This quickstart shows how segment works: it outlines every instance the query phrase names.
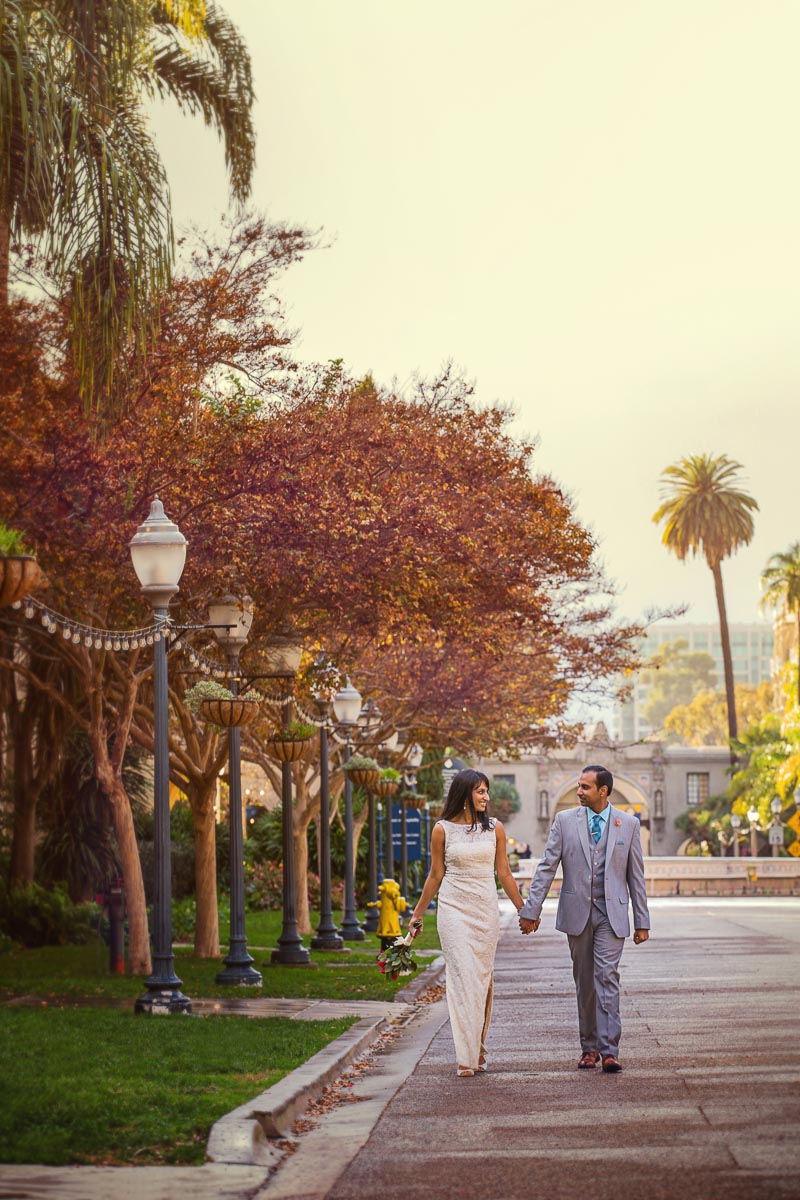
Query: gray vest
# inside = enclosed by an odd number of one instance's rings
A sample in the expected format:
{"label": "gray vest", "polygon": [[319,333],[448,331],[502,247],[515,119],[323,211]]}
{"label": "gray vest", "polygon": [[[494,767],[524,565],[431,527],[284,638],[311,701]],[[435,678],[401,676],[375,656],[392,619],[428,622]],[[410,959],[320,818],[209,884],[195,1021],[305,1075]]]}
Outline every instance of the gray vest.
{"label": "gray vest", "polygon": [[607,916],[607,909],[605,893],[605,870],[607,841],[609,834],[610,817],[601,825],[602,830],[600,840],[595,844],[590,832],[589,837],[591,849],[591,866],[592,870],[591,887],[592,904],[597,906],[602,913]]}

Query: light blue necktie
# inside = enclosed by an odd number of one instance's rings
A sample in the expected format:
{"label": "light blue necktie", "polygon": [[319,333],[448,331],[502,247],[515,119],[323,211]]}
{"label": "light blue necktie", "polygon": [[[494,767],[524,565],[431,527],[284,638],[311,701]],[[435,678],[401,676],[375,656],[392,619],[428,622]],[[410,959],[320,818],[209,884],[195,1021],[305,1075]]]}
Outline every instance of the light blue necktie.
{"label": "light blue necktie", "polygon": [[595,844],[599,842],[601,835],[601,817],[597,814],[593,814],[590,819],[590,832]]}

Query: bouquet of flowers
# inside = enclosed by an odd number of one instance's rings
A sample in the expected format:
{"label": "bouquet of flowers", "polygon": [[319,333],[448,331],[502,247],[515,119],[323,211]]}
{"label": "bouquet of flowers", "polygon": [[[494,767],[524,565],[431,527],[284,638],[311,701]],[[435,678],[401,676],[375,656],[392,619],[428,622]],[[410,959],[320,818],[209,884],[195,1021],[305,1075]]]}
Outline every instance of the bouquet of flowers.
{"label": "bouquet of flowers", "polygon": [[390,974],[392,979],[411,974],[417,970],[417,963],[410,947],[416,932],[409,932],[405,938],[399,937],[395,939],[392,945],[380,952],[377,956],[377,961],[382,974]]}

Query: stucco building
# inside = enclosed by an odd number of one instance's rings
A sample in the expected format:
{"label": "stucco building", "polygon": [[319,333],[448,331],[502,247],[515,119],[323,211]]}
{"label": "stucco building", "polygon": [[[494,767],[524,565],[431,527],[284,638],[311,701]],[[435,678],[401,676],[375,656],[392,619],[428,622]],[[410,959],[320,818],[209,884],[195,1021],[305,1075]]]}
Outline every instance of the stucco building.
{"label": "stucco building", "polygon": [[612,803],[636,813],[640,820],[644,855],[675,855],[686,836],[673,824],[679,815],[708,796],[722,793],[728,784],[729,752],[726,747],[667,747],[655,742],[630,745],[613,743],[603,722],[596,726],[587,741],[579,743],[572,749],[550,751],[546,756],[537,752],[511,761],[480,759],[476,765],[491,778],[503,778],[513,783],[521,797],[521,810],[507,824],[507,834],[530,845],[533,857],[541,856],[556,812],[577,806],[576,789],[580,773],[587,764],[594,763],[608,767],[615,779]]}

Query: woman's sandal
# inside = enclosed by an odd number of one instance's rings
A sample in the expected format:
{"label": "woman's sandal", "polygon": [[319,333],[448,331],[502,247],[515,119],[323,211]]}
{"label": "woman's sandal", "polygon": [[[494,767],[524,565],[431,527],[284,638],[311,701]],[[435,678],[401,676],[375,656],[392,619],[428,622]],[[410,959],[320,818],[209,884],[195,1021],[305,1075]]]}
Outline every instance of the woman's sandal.
{"label": "woman's sandal", "polygon": [[472,1077],[474,1076],[475,1072],[472,1068],[463,1068],[459,1067],[457,1070],[457,1077],[461,1078]]}

